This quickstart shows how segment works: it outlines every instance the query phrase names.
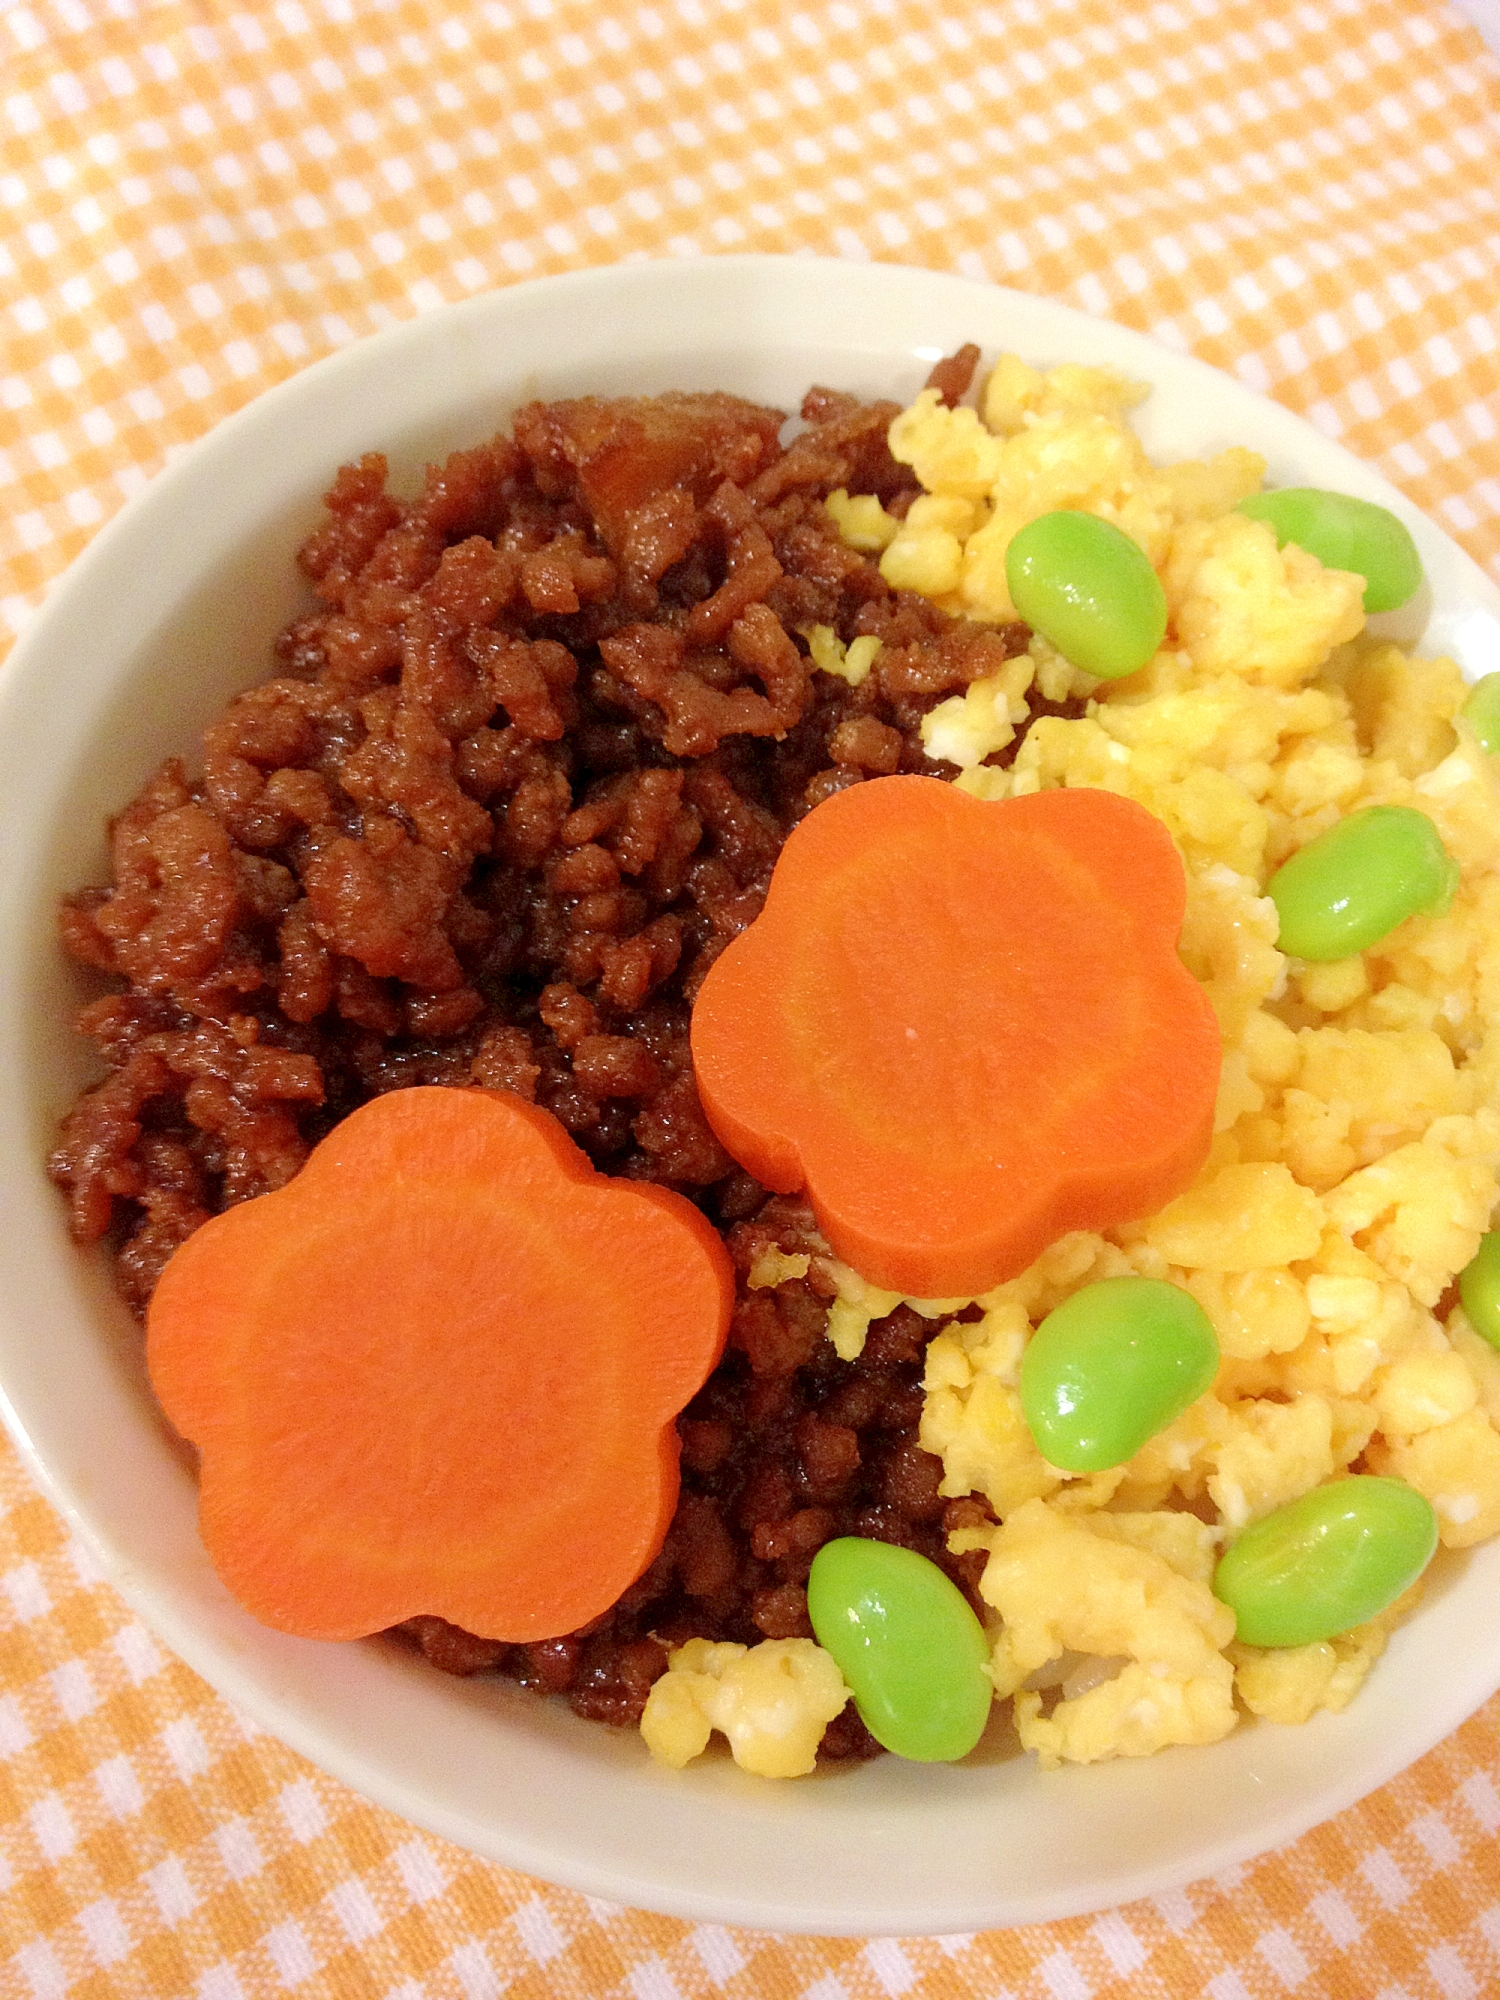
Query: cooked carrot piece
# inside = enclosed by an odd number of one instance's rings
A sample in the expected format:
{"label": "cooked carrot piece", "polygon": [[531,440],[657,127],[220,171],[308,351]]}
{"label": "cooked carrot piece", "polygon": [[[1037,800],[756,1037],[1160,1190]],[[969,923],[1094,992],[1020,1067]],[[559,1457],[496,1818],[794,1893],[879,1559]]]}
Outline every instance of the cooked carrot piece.
{"label": "cooked carrot piece", "polygon": [[665,1189],[600,1177],[551,1115],[507,1094],[419,1086],[377,1097],[335,1127],[288,1186],[220,1214],[183,1243],[162,1274],[148,1317],[148,1370],[167,1417],[202,1453],[200,1520],[206,1548],[229,1591],[263,1623],[306,1637],[343,1638],[369,1634],[417,1614],[436,1614],[485,1639],[527,1641],[568,1633],[610,1607],[658,1553],[675,1506],[679,1478],[675,1417],[718,1360],[733,1299],[733,1272],[720,1239],[691,1203]]}
{"label": "cooked carrot piece", "polygon": [[922,1298],[977,1294],[1014,1275],[1068,1229],[1104,1227],[1148,1214],[1186,1187],[1208,1151],[1220,1064],[1219,1032],[1206,996],[1176,955],[1186,896],[1182,865],[1164,826],[1135,803],[1096,789],[1055,790],[984,804],[933,778],[896,776],[863,783],[824,800],[791,834],[776,865],[764,911],[714,962],[693,1010],[692,1047],[701,1099],[720,1141],[758,1180],[779,1193],[804,1188],[831,1247],[870,1282]]}

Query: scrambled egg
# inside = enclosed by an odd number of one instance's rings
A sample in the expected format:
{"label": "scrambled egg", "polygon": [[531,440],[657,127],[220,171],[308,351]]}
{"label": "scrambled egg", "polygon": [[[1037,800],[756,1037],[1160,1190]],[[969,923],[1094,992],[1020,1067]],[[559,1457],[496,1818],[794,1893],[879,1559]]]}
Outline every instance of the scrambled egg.
{"label": "scrambled egg", "polygon": [[765,1777],[796,1777],[812,1772],[823,1731],[848,1703],[849,1691],[832,1657],[810,1639],[766,1640],[750,1648],[736,1643],[691,1639],[669,1656],[668,1671],[652,1685],[640,1725],[648,1748],[656,1759],[678,1770],[703,1752],[715,1727],[726,1735],[735,1762],[748,1772]]}
{"label": "scrambled egg", "polygon": [[[1500,774],[1458,717],[1466,686],[1452,661],[1411,658],[1364,631],[1361,577],[1328,569],[1233,508],[1262,484],[1263,461],[1240,448],[1203,463],[1153,467],[1125,419],[1144,392],[1107,371],[1069,366],[1043,374],[1007,357],[988,380],[979,414],[924,393],[892,425],[891,447],[926,489],[900,522],[867,498],[828,503],[850,541],[879,554],[886,579],[981,621],[1014,618],[1003,571],[1008,540],[1031,518],[1061,506],[1099,513],[1141,543],[1162,578],[1170,613],[1164,646],[1139,673],[1101,685],[1042,642],[926,717],[923,740],[975,797],[1000,800],[1059,785],[1103,787],[1134,798],[1168,825],[1185,862],[1189,900],[1180,951],[1213,1000],[1225,1053],[1212,1150],[1196,1182],[1158,1214],[1106,1234],[1070,1233],[960,1322],[957,1301],[909,1301],[938,1327],[928,1347],[921,1443],[943,1460],[945,1496],[984,1495],[999,1525],[961,1530],[954,1551],[985,1549],[996,1699],[1011,1699],[1020,1739],[1050,1766],[1219,1740],[1247,1712],[1288,1724],[1349,1702],[1415,1591],[1368,1625],[1318,1645],[1263,1651],[1235,1642],[1233,1615],[1209,1588],[1217,1555],[1245,1525],[1352,1467],[1401,1476],[1431,1500],[1445,1545],[1461,1549],[1500,1531],[1500,1356],[1469,1327],[1451,1286],[1489,1226],[1500,1181]],[[1106,1472],[1071,1476],[1043,1460],[1016,1393],[1020,1361],[1035,1325],[1084,1284],[1131,1272],[1184,1286],[1213,1321],[1223,1357],[1215,1386],[1127,1463]],[[1374,803],[1413,806],[1431,817],[1463,878],[1448,910],[1411,918],[1362,955],[1325,965],[1285,958],[1265,883],[1282,861],[1342,816]],[[846,1359],[898,1300],[831,1261],[830,1337]],[[1013,743],[1032,691],[1085,702],[1082,714],[1034,721],[1007,769],[987,761]],[[817,663],[855,677],[829,633]]]}
{"label": "scrambled egg", "polygon": [[[922,1444],[943,1457],[945,1494],[983,1493],[1001,1524],[966,1540],[990,1548],[981,1593],[994,1610],[996,1694],[1013,1696],[1020,1737],[1047,1762],[1142,1754],[1173,1742],[1213,1742],[1235,1724],[1237,1707],[1288,1722],[1349,1701],[1404,1605],[1333,1641],[1279,1652],[1242,1647],[1208,1584],[1218,1552],[1245,1525],[1355,1465],[1405,1478],[1433,1502],[1445,1544],[1463,1548],[1500,1530],[1500,1360],[1445,1296],[1490,1223],[1500,1158],[1500,786],[1494,765],[1456,720],[1466,687],[1451,661],[1412,659],[1364,634],[1361,578],[1331,570],[1232,510],[1264,472],[1254,453],[1231,449],[1209,463],[1153,468],[1124,420],[1139,391],[1103,370],[1034,371],[1008,359],[990,377],[982,421],[925,393],[893,426],[892,451],[915,468],[940,515],[920,500],[884,547],[882,570],[974,618],[1013,617],[1002,566],[1009,537],[1035,515],[1065,505],[1108,517],[1146,548],[1168,594],[1168,640],[1138,674],[1103,686],[1068,668],[1043,644],[928,716],[923,739],[975,796],[1000,799],[1055,785],[1098,785],[1135,798],[1170,826],[1188,871],[1183,957],[1213,998],[1226,1049],[1213,1148],[1197,1182],[1156,1216],[1104,1236],[1066,1236],[1020,1278],[985,1298],[983,1319],[944,1327],[929,1345]],[[1031,1328],[1082,1284],[1130,1271],[1184,1285],[1213,1320],[1223,1357],[1216,1387],[1122,1467],[1080,1479],[1044,1462],[1021,1416],[1016,1375]],[[1264,882],[1286,857],[1346,813],[1375,803],[1415,806],[1433,819],[1464,880],[1447,914],[1413,918],[1357,958],[1317,966],[1283,958]],[[1089,698],[1081,717],[1037,720],[1008,770],[985,762],[1010,743],[1031,686]],[[1110,1663],[1107,1678],[1046,1708],[1045,1669],[1079,1655]],[[857,1284],[833,1309],[847,1320],[865,1307]]]}

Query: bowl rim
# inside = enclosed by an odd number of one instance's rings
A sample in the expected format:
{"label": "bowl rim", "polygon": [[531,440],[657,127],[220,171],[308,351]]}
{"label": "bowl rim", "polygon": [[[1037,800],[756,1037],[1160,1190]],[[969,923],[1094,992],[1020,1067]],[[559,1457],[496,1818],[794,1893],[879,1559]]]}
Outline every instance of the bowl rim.
{"label": "bowl rim", "polygon": [[[913,374],[951,344],[892,346],[891,323],[915,328],[925,305],[933,320],[994,328],[1013,321],[1030,359],[1104,360],[1229,413],[1222,442],[1253,440],[1271,459],[1332,466],[1348,489],[1392,507],[1413,528],[1428,564],[1458,583],[1457,643],[1466,618],[1492,642],[1500,630],[1500,589],[1396,489],[1303,421],[1196,358],[1033,295],[912,267],[808,258],[740,256],[602,266],[507,286],[389,328],[331,354],[264,392],[181,452],[94,537],[27,624],[0,672],[0,827],[22,831],[15,801],[31,794],[58,657],[97,649],[100,593],[131,615],[150,600],[151,577],[139,573],[161,531],[259,447],[315,422],[330,399],[346,412],[371,386],[429,366],[434,354],[482,368],[481,346],[564,322],[600,342],[673,314],[707,330],[727,298],[743,307],[731,347],[783,337],[791,310],[809,312],[822,339]],[[786,1846],[789,1862],[777,1886],[739,1894],[723,1872],[688,1882],[696,1854],[685,1831],[666,1862],[632,1863],[620,1842],[604,1857],[558,1820],[524,1833],[490,1826],[374,1760],[358,1732],[306,1713],[305,1669],[292,1670],[280,1645],[258,1649],[235,1611],[169,1586],[106,1525],[99,1483],[58,1469],[41,1387],[6,1370],[0,1409],[33,1476],[124,1597],[185,1661],[268,1731],[378,1804],[491,1860],[595,1895],[688,1918],[780,1930],[854,1934],[956,1932],[1074,1915],[1184,1885],[1281,1844],[1376,1788],[1448,1733],[1500,1684],[1500,1657],[1458,1660],[1418,1728],[1394,1729],[1383,1750],[1305,1798],[1164,1864],[1159,1856],[1127,1857],[1090,1889],[1069,1883],[948,1893],[880,1853],[883,1888],[863,1895],[849,1877],[837,1905],[823,1905],[807,1878],[819,1830],[810,1805],[835,1789],[818,1781],[794,1790],[810,1804],[778,1811],[769,1843]],[[15,1351],[39,1305],[80,1312],[103,1309],[94,1289],[27,1293],[14,1309],[9,1282],[0,1286],[0,1354]],[[11,1150],[36,1129],[35,1108],[9,1064],[0,1124]],[[0,881],[0,941],[31,919],[24,867],[7,866]],[[702,1794],[767,1820],[736,1772],[714,1769]],[[1152,1788],[1110,1780],[1104,1768],[1050,1778],[1064,1792],[1101,1777],[1134,1813]],[[889,1805],[885,1788],[847,1774],[858,1824]],[[24,995],[11,966],[0,966],[0,1008],[8,1021]],[[934,1811],[899,1794],[905,1826],[931,1829]],[[576,1762],[566,1724],[544,1740],[568,1772]],[[932,1800],[947,1809],[963,1787],[930,1770]],[[413,1718],[433,1703],[386,1690],[394,1713]],[[0,1244],[0,1271],[18,1278],[33,1246],[18,1254]],[[506,359],[500,371],[514,383],[520,367]],[[0,852],[27,853],[6,834]],[[499,393],[497,410],[524,398]],[[412,1678],[387,1660],[399,1686]]]}

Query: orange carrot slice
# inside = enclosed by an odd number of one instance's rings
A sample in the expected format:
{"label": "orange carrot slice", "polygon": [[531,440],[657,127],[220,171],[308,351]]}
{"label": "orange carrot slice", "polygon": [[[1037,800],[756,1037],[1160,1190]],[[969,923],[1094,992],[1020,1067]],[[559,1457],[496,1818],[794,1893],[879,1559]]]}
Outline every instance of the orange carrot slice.
{"label": "orange carrot slice", "polygon": [[148,1314],[148,1370],[167,1417],[202,1453],[200,1520],[206,1548],[229,1591],[263,1623],[306,1637],[343,1638],[370,1634],[416,1614],[436,1614],[484,1638],[523,1642],[571,1632],[611,1606],[659,1551],[679,1490],[676,1416],[719,1358],[733,1299],[733,1272],[719,1236],[688,1201],[664,1189],[599,1176],[552,1116],[510,1095],[420,1086],[377,1097],[339,1124],[286,1188],[228,1210],[190,1236],[166,1266]]}
{"label": "orange carrot slice", "polygon": [[1070,1228],[1098,1229],[1150,1213],[1187,1186],[1209,1149],[1220,1061],[1218,1028],[1206,996],[1176,955],[1185,902],[1184,870],[1165,827],[1137,804],[1101,790],[1053,790],[1001,803],[980,803],[935,778],[898,776],[866,782],[826,799],[791,834],[776,865],[764,910],[712,966],[693,1010],[692,1049],[700,1092],[711,1126],[734,1157],[773,1191],[804,1189],[833,1250],[869,1281],[919,1298],[977,1294],[1016,1274]]}

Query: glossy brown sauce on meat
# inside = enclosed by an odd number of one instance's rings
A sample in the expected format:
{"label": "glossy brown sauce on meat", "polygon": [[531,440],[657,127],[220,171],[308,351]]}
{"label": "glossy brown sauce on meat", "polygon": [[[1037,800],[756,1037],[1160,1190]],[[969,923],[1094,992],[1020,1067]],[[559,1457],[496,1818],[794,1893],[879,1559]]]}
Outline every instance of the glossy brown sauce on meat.
{"label": "glossy brown sauce on meat", "polygon": [[[809,1214],[739,1172],[702,1117],[687,1047],[691,1001],[714,956],[757,915],[779,847],[800,816],[833,791],[893,771],[943,771],[922,753],[921,716],[1025,645],[1025,629],[974,627],[884,583],[873,561],[843,544],[822,502],[836,488],[877,495],[899,516],[917,490],[884,444],[896,408],[814,388],[785,447],[783,414],[718,394],[529,405],[507,433],[430,469],[414,500],[392,497],[378,454],[341,469],[300,561],[318,604],[279,638],[274,676],[235,700],[206,734],[200,776],[170,760],[111,825],[112,881],[69,900],[61,921],[68,950],[115,980],[80,1017],[108,1072],[68,1115],[52,1165],[81,1243],[109,1237],[125,1298],[142,1313],[166,1258],[210,1214],[286,1183],[331,1124],[377,1093],[418,1082],[512,1090],[552,1111],[601,1171],[668,1184],[695,1200],[724,1233],[741,1279],[727,1356],[682,1417],[682,1496],[664,1549],[617,1606],[584,1632],[520,1648],[479,1640],[431,1618],[404,1628],[436,1665],[461,1674],[496,1667],[611,1723],[634,1723],[672,1642],[807,1635],[805,1576],[822,1541],[852,1532],[918,1547],[968,1583],[943,1534],[979,1504],[939,1498],[939,1464],[916,1446],[924,1324],[905,1307],[876,1325],[858,1362],[840,1362],[826,1340],[818,1275],[755,1291],[745,1281],[760,1250],[818,1248]],[[801,632],[816,624],[883,642],[861,687],[813,670]],[[851,1708],[828,1732],[825,1755],[863,1754],[872,1747]],[[962,395],[978,355],[967,349],[934,372],[946,398]]]}

